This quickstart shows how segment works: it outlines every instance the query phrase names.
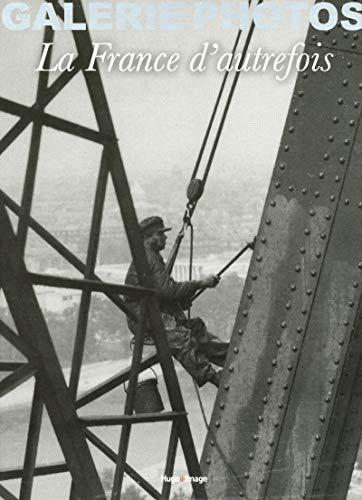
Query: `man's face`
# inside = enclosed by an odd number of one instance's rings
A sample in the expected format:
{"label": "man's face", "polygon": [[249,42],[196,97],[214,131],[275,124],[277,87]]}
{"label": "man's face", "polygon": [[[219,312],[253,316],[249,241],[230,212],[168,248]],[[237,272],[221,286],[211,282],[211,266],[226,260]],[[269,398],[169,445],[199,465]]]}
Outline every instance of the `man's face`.
{"label": "man's face", "polygon": [[166,245],[167,237],[166,233],[162,231],[158,232],[155,232],[152,236],[152,248],[157,251],[160,251],[164,249]]}

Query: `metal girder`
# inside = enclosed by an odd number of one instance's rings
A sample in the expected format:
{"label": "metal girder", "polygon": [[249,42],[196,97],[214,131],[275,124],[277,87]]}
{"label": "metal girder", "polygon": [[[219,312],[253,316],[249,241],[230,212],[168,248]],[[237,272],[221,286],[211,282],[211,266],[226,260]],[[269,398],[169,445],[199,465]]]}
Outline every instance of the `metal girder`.
{"label": "metal girder", "polygon": [[360,315],[362,282],[362,128],[361,124],[362,70],[361,44],[356,36],[338,27],[329,34],[309,31],[305,52],[323,57],[328,52],[333,53],[332,69],[326,73],[307,70],[298,76],[260,226],[254,251],[232,337],[231,347],[218,393],[202,458],[203,471],[208,474],[207,490],[210,499],[244,497],[250,499],[331,498],[340,500],[346,497],[361,435],[362,407],[361,378],[362,328]]}

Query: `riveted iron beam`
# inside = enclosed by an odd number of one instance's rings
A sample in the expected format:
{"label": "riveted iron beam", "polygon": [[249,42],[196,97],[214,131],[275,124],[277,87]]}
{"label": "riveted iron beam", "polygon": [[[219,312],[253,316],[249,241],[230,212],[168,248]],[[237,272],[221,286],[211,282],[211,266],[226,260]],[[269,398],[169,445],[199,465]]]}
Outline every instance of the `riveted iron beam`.
{"label": "riveted iron beam", "polygon": [[[129,378],[131,367],[128,368],[120,372],[101,383],[95,387],[85,392],[79,396],[76,402],[76,408],[81,408],[113,390],[121,385],[126,382]],[[153,354],[143,359],[140,365],[139,373],[141,373],[147,369],[153,366],[159,362],[159,358],[157,354]]]}
{"label": "riveted iron beam", "polygon": [[46,324],[41,312],[27,272],[16,245],[16,239],[5,206],[0,202],[0,252],[2,257],[0,261],[0,280],[2,284],[5,296],[18,331],[32,346],[36,354],[32,359],[42,393],[42,398],[45,404],[53,426],[76,486],[78,496],[82,499],[94,498],[104,499],[105,495],[99,477],[76,415],[75,408],[66,385],[60,364],[58,359]]}
{"label": "riveted iron beam", "polygon": [[[126,462],[125,467],[125,472],[140,486],[153,498],[157,499],[162,498],[160,493],[147,481],[136,471],[130,466]],[[117,454],[107,445],[94,434],[86,428],[85,433],[88,440],[97,448],[105,454],[112,462],[116,463],[117,459]]]}
{"label": "riveted iron beam", "polygon": [[[64,245],[48,231],[35,220],[31,216],[28,219],[28,224],[31,229],[55,250],[66,260],[71,264],[79,271],[83,273],[85,272],[85,264]],[[121,297],[109,293],[105,293],[116,306],[134,320],[138,319],[137,318],[133,311],[128,306]],[[21,212],[21,207],[17,204],[5,193],[0,188],[0,199],[12,212],[19,216]],[[101,281],[97,275],[93,275],[92,278]]]}
{"label": "riveted iron beam", "polygon": [[[42,95],[41,99],[37,100],[32,107],[34,109],[44,109],[74,77],[81,69],[80,60],[78,57],[74,62],[74,69],[70,72],[62,72],[60,76],[46,89]],[[21,117],[17,123],[4,135],[0,141],[0,155],[11,145],[28,126],[32,121],[32,119],[28,117]]]}
{"label": "riveted iron beam", "polygon": [[97,292],[110,293],[115,293],[132,296],[136,296],[151,295],[157,292],[156,291],[148,288],[132,286],[130,285],[122,285],[96,280],[86,279],[66,278],[53,275],[46,275],[34,273],[28,273],[30,279],[34,285],[38,285],[50,287],[73,289]]}
{"label": "riveted iron beam", "polygon": [[18,500],[10,491],[0,484],[0,495],[3,500]]}
{"label": "riveted iron beam", "polygon": [[33,107],[29,107],[4,98],[0,97],[0,111],[13,115],[23,117],[31,121],[35,122],[62,132],[70,134],[96,143],[101,144],[106,144],[115,139],[93,129],[83,126],[44,112]]}
{"label": "riveted iron beam", "polygon": [[35,371],[33,367],[29,364],[23,364],[22,366],[12,373],[0,381],[0,397],[4,396],[16,388],[20,385],[28,380],[34,375]]}
{"label": "riveted iron beam", "polygon": [[142,413],[130,415],[115,415],[105,416],[101,415],[91,416],[86,416],[79,418],[80,422],[87,427],[111,426],[118,425],[134,424],[139,423],[156,422],[171,421],[187,415],[186,411],[181,412],[174,412],[152,413]]}
{"label": "riveted iron beam", "polygon": [[11,372],[16,370],[24,366],[24,363],[22,362],[0,362],[0,372]]}
{"label": "riveted iron beam", "polygon": [[[343,30],[339,26],[329,34],[318,33],[323,45],[317,45],[314,30],[309,30],[305,51],[311,59],[318,56],[321,60],[333,53],[332,68],[326,73],[307,70],[298,76],[260,226],[254,251],[233,333],[225,368],[218,393],[202,458],[203,471],[208,474],[207,491],[211,499],[235,497],[280,499],[299,498],[345,498],[361,434],[360,393],[352,383],[357,380],[360,355],[359,339],[353,340],[355,334],[359,335],[358,306],[361,300],[362,232],[361,124],[362,58],[358,52],[342,49],[332,40],[344,38]],[[344,373],[348,374],[349,386],[343,385]],[[325,47],[324,40],[331,40],[331,47]],[[237,471],[237,479],[231,471]]]}
{"label": "riveted iron beam", "polygon": [[[50,464],[37,465],[34,470],[34,476],[45,476],[51,474],[58,474],[68,472],[68,465],[64,462],[60,462],[56,463]],[[1,481],[18,479],[22,477],[23,473],[23,467],[16,467],[18,468],[4,469],[0,469],[0,479]]]}
{"label": "riveted iron beam", "polygon": [[0,335],[12,345],[24,356],[30,359],[31,355],[31,348],[28,344],[24,339],[20,338],[18,334],[13,331],[7,324],[0,320]]}

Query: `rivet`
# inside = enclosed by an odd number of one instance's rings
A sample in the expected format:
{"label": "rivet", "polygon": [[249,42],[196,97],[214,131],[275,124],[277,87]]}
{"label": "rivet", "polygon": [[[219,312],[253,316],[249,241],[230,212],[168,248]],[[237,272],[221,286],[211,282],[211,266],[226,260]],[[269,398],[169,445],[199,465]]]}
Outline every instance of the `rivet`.
{"label": "rivet", "polygon": [[324,415],[320,415],[319,419],[321,422],[325,422],[326,418]]}
{"label": "rivet", "polygon": [[313,210],[314,209],[310,210],[309,214],[311,215],[309,216],[314,216],[315,215],[315,211]]}
{"label": "rivet", "polygon": [[329,214],[328,213],[325,217],[325,218],[328,222],[331,218],[331,215]]}
{"label": "rivet", "polygon": [[230,386],[227,384],[224,385],[224,390],[227,391],[230,389]]}
{"label": "rivet", "polygon": [[215,446],[215,441],[211,440],[209,441],[211,446]]}
{"label": "rivet", "polygon": [[313,454],[311,456],[311,460],[314,461],[315,461],[317,457],[315,456],[317,455]]}
{"label": "rivet", "polygon": [[347,85],[348,87],[348,80],[343,80],[342,85],[346,87]]}
{"label": "rivet", "polygon": [[275,421],[273,425],[274,425],[275,428],[278,428],[279,426],[279,422],[277,421]]}
{"label": "rivet", "polygon": [[325,177],[324,172],[320,172],[319,174],[319,178],[322,179],[324,179],[324,175]]}
{"label": "rivet", "polygon": [[287,367],[288,371],[292,371],[293,369],[293,365],[291,364],[290,363]]}
{"label": "rivet", "polygon": [[305,254],[306,250],[305,247],[301,247],[300,249],[300,253],[303,254]]}
{"label": "rivet", "polygon": [[349,122],[349,126],[352,127],[354,127],[355,123],[355,120],[350,120]]}
{"label": "rivet", "polygon": [[281,171],[282,170],[285,170],[286,166],[286,164],[284,163],[280,163],[279,167]]}
{"label": "rivet", "polygon": [[339,159],[339,163],[342,164],[346,163],[345,162],[345,158],[344,157],[340,157]]}
{"label": "rivet", "polygon": [[347,67],[350,68],[353,66],[352,62],[349,61],[347,64]]}
{"label": "rivet", "polygon": [[290,310],[291,306],[292,305],[288,302],[286,305],[286,309],[289,310]]}
{"label": "rivet", "polygon": [[270,219],[266,219],[265,223],[267,224],[265,225],[271,225],[271,220]]}
{"label": "rivet", "polygon": [[306,188],[304,188],[303,187],[302,192],[303,195],[307,194],[307,192]]}
{"label": "rivet", "polygon": [[294,186],[292,185],[291,184],[288,188],[288,189],[291,193],[294,189]]}
{"label": "rivet", "polygon": [[304,91],[300,90],[299,92],[298,90],[298,95],[299,97],[303,97],[304,95]]}
{"label": "rivet", "polygon": [[324,156],[324,160],[327,160],[325,161],[329,160],[330,157],[328,153],[325,153]]}
{"label": "rivet", "polygon": [[285,329],[287,326],[287,324],[284,320],[281,324],[281,328]]}
{"label": "rivet", "polygon": [[288,388],[288,384],[284,384],[283,387],[284,390],[287,390]]}
{"label": "rivet", "polygon": [[257,275],[256,274],[252,274],[251,276],[252,280],[255,280],[253,281],[257,280]]}
{"label": "rivet", "polygon": [[261,237],[261,240],[260,241],[264,244],[265,244],[267,240],[265,236]]}
{"label": "rivet", "polygon": [[332,40],[332,45],[336,46],[337,44],[337,40],[335,39]]}
{"label": "rivet", "polygon": [[299,111],[296,107],[293,111],[293,114],[297,116],[299,113]]}
{"label": "rivet", "polygon": [[357,46],[355,42],[352,42],[351,44],[351,48],[354,49],[357,47]]}
{"label": "rivet", "polygon": [[358,288],[359,284],[357,281],[354,281],[353,283],[353,287],[356,288]]}
{"label": "rivet", "polygon": [[338,98],[338,99],[337,101],[339,105],[342,105],[344,103],[343,98]]}
{"label": "rivet", "polygon": [[324,233],[323,232],[320,236],[322,240],[326,239],[326,234]]}
{"label": "rivet", "polygon": [[258,416],[258,420],[261,424],[264,420],[263,416],[259,415],[261,416]]}
{"label": "rivet", "polygon": [[330,397],[328,396],[325,397],[325,402],[328,403],[330,402]]}
{"label": "rivet", "polygon": [[277,206],[276,205],[276,203],[274,200],[270,202],[270,206],[273,207]]}
{"label": "rivet", "polygon": [[211,460],[212,459],[208,458],[207,457],[206,462],[209,466],[211,464]]}
{"label": "rivet", "polygon": [[333,195],[331,195],[329,199],[330,199],[331,202],[335,201],[335,196]]}
{"label": "rivet", "polygon": [[314,269],[313,269],[310,274],[311,274],[312,277],[316,277],[317,275],[317,271]]}
{"label": "rivet", "polygon": [[277,366],[277,361],[278,360],[274,359],[272,361],[272,366],[275,366],[273,367]]}
{"label": "rivet", "polygon": [[301,326],[298,326],[296,329],[296,330],[298,333],[302,333],[303,329]]}
{"label": "rivet", "polygon": [[329,380],[329,382],[332,386],[335,382],[335,378],[334,377],[330,377]]}
{"label": "rivet", "polygon": [[321,439],[321,437],[318,433],[315,437],[316,442],[317,441],[320,441]]}
{"label": "rivet", "polygon": [[262,258],[259,254],[256,259],[258,261],[256,262],[261,262],[262,260]]}
{"label": "rivet", "polygon": [[253,293],[252,292],[248,292],[247,295],[248,298],[251,299],[253,298]]}
{"label": "rivet", "polygon": [[348,326],[349,325],[349,321],[348,320],[344,320],[343,323],[344,326]]}
{"label": "rivet", "polygon": [[304,231],[305,235],[310,235],[310,230],[306,228]]}
{"label": "rivet", "polygon": [[315,191],[314,196],[316,197],[314,198],[319,198],[320,194],[320,192],[319,191]]}
{"label": "rivet", "polygon": [[309,297],[312,293],[312,290],[310,289],[309,288],[306,292],[306,293]]}
{"label": "rivet", "polygon": [[350,140],[349,139],[345,139],[344,142],[344,143],[346,146],[350,145]]}
{"label": "rivet", "polygon": [[301,268],[298,264],[295,268],[295,272],[299,273],[301,270]]}
{"label": "rivet", "polygon": [[248,458],[251,460],[255,459],[254,458],[254,454],[253,453],[249,453]]}
{"label": "rivet", "polygon": [[338,176],[336,176],[334,180],[335,180],[336,183],[339,183],[341,180],[342,179]]}
{"label": "rivet", "polygon": [[354,302],[353,301],[349,301],[348,303],[349,307],[353,307],[354,306]]}
{"label": "rivet", "polygon": [[340,339],[339,341],[339,345],[342,346],[344,345],[344,339]]}
{"label": "rivet", "polygon": [[340,362],[338,358],[335,358],[334,360],[334,364],[337,365],[339,365],[339,361]]}
{"label": "rivet", "polygon": [[294,129],[295,130],[293,126],[289,127],[289,131],[288,129],[289,133],[294,133]]}
{"label": "rivet", "polygon": [[302,315],[306,315],[307,313],[307,309],[305,308],[304,307],[301,311]]}
{"label": "rivet", "polygon": [[357,34],[356,32],[353,36],[354,41],[355,40],[358,40],[359,38],[358,32]]}
{"label": "rivet", "polygon": [[328,137],[328,141],[331,142],[335,141],[334,140],[334,136],[332,135],[331,135]]}
{"label": "rivet", "polygon": [[281,184],[279,183],[281,182],[277,181],[275,183],[275,187],[278,188],[279,188]]}
{"label": "rivet", "polygon": [[279,403],[278,406],[279,409],[283,409],[284,407],[283,403]]}
{"label": "rivet", "polygon": [[321,256],[322,255],[320,251],[317,251],[315,255],[316,255],[317,258],[320,258]]}
{"label": "rivet", "polygon": [[259,438],[255,433],[253,436],[253,440],[256,441],[260,440],[259,439]]}
{"label": "rivet", "polygon": [[216,421],[215,423],[215,427],[219,428],[221,424],[220,425],[220,421]]}
{"label": "rivet", "polygon": [[316,35],[313,35],[312,37],[312,41],[316,41],[317,39]]}
{"label": "rivet", "polygon": [[362,268],[362,262],[359,262],[358,266],[361,270]]}
{"label": "rivet", "polygon": [[243,335],[244,332],[243,329],[238,329],[238,333],[239,335]]}
{"label": "rivet", "polygon": [[293,346],[292,349],[293,352],[297,352],[298,350],[297,346]]}
{"label": "rivet", "polygon": [[270,447],[273,447],[275,443],[274,442],[273,440],[270,440],[268,443]]}
{"label": "rivet", "polygon": [[267,381],[268,385],[272,385],[273,381],[273,379],[272,378],[268,378]]}
{"label": "rivet", "polygon": [[234,372],[234,366],[232,365],[230,365],[228,369],[230,373]]}
{"label": "rivet", "polygon": [[289,152],[290,148],[290,146],[289,145],[285,145],[284,148],[284,150],[285,152]]}
{"label": "rivet", "polygon": [[333,119],[333,123],[337,124],[339,121],[339,119],[336,115]]}
{"label": "rivet", "polygon": [[239,494],[240,497],[244,497],[245,496],[243,491],[240,491]]}
{"label": "rivet", "polygon": [[225,407],[225,402],[224,404],[223,402],[219,404],[220,409],[224,409]]}
{"label": "rivet", "polygon": [[293,291],[297,290],[296,289],[296,285],[295,284],[291,284],[290,286],[290,290]]}
{"label": "rivet", "polygon": [[249,473],[247,472],[245,472],[244,475],[245,478],[249,478]]}
{"label": "rivet", "polygon": [[270,461],[267,459],[264,460],[264,465],[269,465]]}
{"label": "rivet", "polygon": [[276,344],[279,349],[282,345],[282,343],[279,339],[276,343]]}
{"label": "rivet", "polygon": [[311,474],[309,473],[306,474],[306,479],[311,479]]}
{"label": "rivet", "polygon": [[263,398],[263,404],[267,404],[268,403],[268,399],[265,395]]}
{"label": "rivet", "polygon": [[355,101],[354,103],[354,107],[357,108],[359,107],[359,101]]}
{"label": "rivet", "polygon": [[359,202],[358,205],[359,208],[362,208],[362,202]]}
{"label": "rivet", "polygon": [[236,346],[233,350],[234,354],[238,354],[239,352],[239,350]]}
{"label": "rivet", "polygon": [[260,484],[264,484],[265,480],[263,478],[259,480]]}
{"label": "rivet", "polygon": [[307,495],[304,491],[301,496],[302,496],[302,499],[306,499]]}
{"label": "rivet", "polygon": [[243,314],[244,317],[247,317],[248,315],[248,311],[244,310],[242,314]]}

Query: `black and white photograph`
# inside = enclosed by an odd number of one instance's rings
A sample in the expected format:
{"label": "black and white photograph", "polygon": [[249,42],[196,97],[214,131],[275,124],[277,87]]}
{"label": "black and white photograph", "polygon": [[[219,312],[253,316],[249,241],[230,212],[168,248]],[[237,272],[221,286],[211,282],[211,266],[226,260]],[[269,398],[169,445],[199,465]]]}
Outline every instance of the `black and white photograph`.
{"label": "black and white photograph", "polygon": [[4,500],[237,500],[362,500],[362,123],[362,2],[295,0],[1,0],[0,11],[0,498]]}

